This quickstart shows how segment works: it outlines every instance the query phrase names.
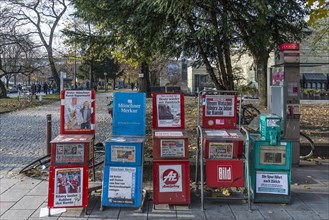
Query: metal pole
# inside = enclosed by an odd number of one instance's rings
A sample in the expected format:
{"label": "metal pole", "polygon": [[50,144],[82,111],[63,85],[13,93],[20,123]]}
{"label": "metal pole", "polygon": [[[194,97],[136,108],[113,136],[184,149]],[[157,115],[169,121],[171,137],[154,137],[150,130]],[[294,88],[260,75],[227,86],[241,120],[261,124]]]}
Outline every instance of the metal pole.
{"label": "metal pole", "polygon": [[51,114],[49,114],[45,117],[47,118],[46,125],[46,154],[49,155],[51,154],[51,144],[50,144],[52,133],[52,119]]}

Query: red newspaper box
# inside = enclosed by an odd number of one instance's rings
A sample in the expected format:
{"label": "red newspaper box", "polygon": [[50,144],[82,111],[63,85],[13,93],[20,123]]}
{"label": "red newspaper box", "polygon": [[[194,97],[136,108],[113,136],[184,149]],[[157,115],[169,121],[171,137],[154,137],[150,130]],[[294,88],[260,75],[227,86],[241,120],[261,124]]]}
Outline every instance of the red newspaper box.
{"label": "red newspaper box", "polygon": [[185,127],[184,101],[184,93],[153,93],[153,129],[184,129]]}
{"label": "red newspaper box", "polygon": [[207,159],[224,159],[241,158],[243,153],[243,149],[244,137],[239,130],[213,130],[207,129],[209,130],[204,130],[204,157]]}
{"label": "red newspaper box", "polygon": [[188,137],[184,130],[153,130],[152,144],[153,146],[153,160],[170,159],[187,159],[189,158],[188,145]]}
{"label": "red newspaper box", "polygon": [[54,139],[50,142],[52,146],[51,151],[51,166],[66,165],[70,165],[68,164],[75,165],[88,166],[89,161],[93,158],[93,151],[94,135],[86,134],[79,134],[77,135],[59,135]]}
{"label": "red newspaper box", "polygon": [[61,92],[60,121],[60,134],[95,134],[95,130],[96,118],[95,114],[96,110],[96,105],[95,90],[64,90]]}
{"label": "red newspaper box", "polygon": [[206,178],[207,186],[210,187],[244,187],[244,165],[243,160],[206,160]]}
{"label": "red newspaper box", "polygon": [[221,129],[236,129],[237,119],[237,95],[203,95],[202,100],[202,128]]}
{"label": "red newspaper box", "polygon": [[155,205],[160,204],[190,204],[190,169],[188,160],[177,161],[163,160],[157,160],[153,162],[153,182],[154,198],[153,202]]}
{"label": "red newspaper box", "polygon": [[88,203],[88,166],[74,166],[76,167],[68,166],[60,166],[58,167],[50,167],[49,174],[48,204],[48,209],[55,208],[70,208],[87,207]]}

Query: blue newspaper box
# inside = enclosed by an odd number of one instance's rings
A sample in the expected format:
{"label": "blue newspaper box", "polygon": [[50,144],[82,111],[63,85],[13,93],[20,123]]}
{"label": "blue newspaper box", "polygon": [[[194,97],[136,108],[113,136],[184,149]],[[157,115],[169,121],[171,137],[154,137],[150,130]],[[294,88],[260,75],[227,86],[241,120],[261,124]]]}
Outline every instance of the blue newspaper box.
{"label": "blue newspaper box", "polygon": [[137,208],[141,206],[142,200],[142,166],[119,166],[105,165],[104,174],[102,196],[102,206],[125,207],[132,207]]}
{"label": "blue newspaper box", "polygon": [[112,136],[105,141],[106,150],[105,163],[107,165],[117,165],[122,166],[126,165],[131,166],[141,166],[143,162],[144,142],[145,137],[131,136]]}
{"label": "blue newspaper box", "polygon": [[145,93],[129,92],[115,92],[113,96],[113,112],[112,135],[125,135],[140,136],[144,136],[146,132],[146,98]]}

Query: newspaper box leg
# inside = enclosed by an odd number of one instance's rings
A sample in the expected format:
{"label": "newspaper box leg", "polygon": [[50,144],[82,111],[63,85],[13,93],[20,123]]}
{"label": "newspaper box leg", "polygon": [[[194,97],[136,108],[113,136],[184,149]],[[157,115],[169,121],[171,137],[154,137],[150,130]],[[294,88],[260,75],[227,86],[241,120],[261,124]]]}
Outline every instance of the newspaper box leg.
{"label": "newspaper box leg", "polygon": [[[88,198],[90,198],[91,194],[93,191],[97,191],[102,189],[102,187],[101,183],[95,182],[89,182],[88,194]],[[91,213],[88,212],[88,205],[85,209],[85,213],[86,215],[90,215]]]}
{"label": "newspaper box leg", "polygon": [[144,212],[143,208],[145,200],[147,195],[147,192],[144,188],[142,191],[142,199],[140,207],[139,206],[139,210],[142,214]]}

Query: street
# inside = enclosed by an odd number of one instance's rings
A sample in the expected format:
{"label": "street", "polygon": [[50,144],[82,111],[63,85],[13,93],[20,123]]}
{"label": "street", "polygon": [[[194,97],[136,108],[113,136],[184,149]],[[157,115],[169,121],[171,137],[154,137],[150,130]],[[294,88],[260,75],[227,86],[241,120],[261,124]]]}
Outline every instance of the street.
{"label": "street", "polygon": [[[59,135],[59,128],[60,102],[56,102],[49,105],[45,105],[34,108],[29,108],[19,111],[12,112],[1,115],[0,126],[1,133],[0,134],[0,176],[2,176],[9,171],[17,168],[21,168],[34,160],[45,155],[46,147],[46,118],[47,114],[51,114],[52,118],[52,139]],[[96,108],[96,142],[103,142],[109,135],[111,130],[110,123],[110,118],[107,111],[107,106],[108,102],[106,97],[110,95],[110,93],[97,93]]]}

